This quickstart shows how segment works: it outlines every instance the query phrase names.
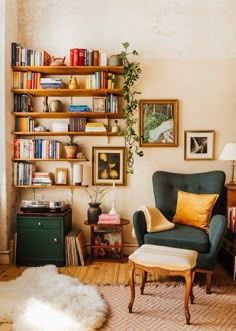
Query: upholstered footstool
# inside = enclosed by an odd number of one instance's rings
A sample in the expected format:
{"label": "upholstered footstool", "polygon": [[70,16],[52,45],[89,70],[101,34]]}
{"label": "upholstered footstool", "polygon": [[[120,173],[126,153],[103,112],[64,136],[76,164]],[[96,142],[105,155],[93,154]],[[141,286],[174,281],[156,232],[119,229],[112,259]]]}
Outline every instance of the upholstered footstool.
{"label": "upholstered footstool", "polygon": [[172,275],[176,275],[185,277],[186,284],[184,305],[186,324],[190,324],[190,315],[188,306],[190,297],[193,304],[194,298],[192,288],[195,272],[196,261],[198,253],[192,250],[182,249],[156,245],[144,244],[129,256],[129,270],[128,274],[131,293],[131,298],[128,307],[131,314],[135,296],[134,273],[136,269],[140,269],[142,273],[141,294],[144,294],[144,288],[147,277],[147,272],[155,272],[161,274]]}

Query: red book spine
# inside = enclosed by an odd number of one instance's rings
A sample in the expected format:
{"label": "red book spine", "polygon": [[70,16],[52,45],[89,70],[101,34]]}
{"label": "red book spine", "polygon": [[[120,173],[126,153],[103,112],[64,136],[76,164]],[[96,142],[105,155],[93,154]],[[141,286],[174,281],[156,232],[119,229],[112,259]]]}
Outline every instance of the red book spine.
{"label": "red book spine", "polygon": [[98,50],[94,50],[93,53],[93,66],[98,66],[99,64],[99,51]]}
{"label": "red book spine", "polygon": [[74,49],[70,49],[70,66],[74,66]]}
{"label": "red book spine", "polygon": [[15,138],[14,141],[14,158],[20,158],[20,140],[19,138]]}
{"label": "red book spine", "polygon": [[85,64],[85,49],[79,49],[79,66],[84,66]]}
{"label": "red book spine", "polygon": [[74,48],[73,51],[73,64],[74,66],[78,66],[79,64],[79,49],[78,48]]}

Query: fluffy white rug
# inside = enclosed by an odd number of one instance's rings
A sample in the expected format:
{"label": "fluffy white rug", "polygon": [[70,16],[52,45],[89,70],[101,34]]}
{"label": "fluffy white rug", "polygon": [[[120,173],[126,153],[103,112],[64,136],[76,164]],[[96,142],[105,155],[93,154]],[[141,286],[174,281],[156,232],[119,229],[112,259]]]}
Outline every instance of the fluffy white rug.
{"label": "fluffy white rug", "polygon": [[108,310],[108,306],[99,293],[94,285],[83,285],[78,279],[63,275],[58,274],[56,266],[52,265],[30,268],[25,270],[21,276],[15,280],[4,282],[0,282],[0,322],[13,322],[13,331],[78,331],[93,330],[99,328],[104,323]]}

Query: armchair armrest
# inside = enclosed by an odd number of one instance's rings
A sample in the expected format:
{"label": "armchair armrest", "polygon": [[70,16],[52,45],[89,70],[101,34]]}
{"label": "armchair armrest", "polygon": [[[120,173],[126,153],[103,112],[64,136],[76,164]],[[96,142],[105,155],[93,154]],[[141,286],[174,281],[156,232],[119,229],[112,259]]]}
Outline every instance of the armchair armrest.
{"label": "armchair armrest", "polygon": [[209,233],[210,249],[208,253],[199,253],[197,263],[200,267],[202,269],[210,270],[214,270],[215,266],[217,262],[217,258],[221,245],[222,241],[227,229],[226,217],[218,214],[213,216],[210,222],[209,229]]}
{"label": "armchair armrest", "polygon": [[137,241],[139,246],[143,245],[144,243],[144,236],[147,232],[146,221],[145,216],[143,211],[136,211],[133,216],[133,226],[136,238]]}
{"label": "armchair armrest", "polygon": [[210,253],[214,252],[214,254],[218,254],[222,240],[226,232],[227,228],[226,217],[222,215],[216,214],[218,215],[214,215],[211,220],[209,226],[209,240],[211,245],[210,249]]}

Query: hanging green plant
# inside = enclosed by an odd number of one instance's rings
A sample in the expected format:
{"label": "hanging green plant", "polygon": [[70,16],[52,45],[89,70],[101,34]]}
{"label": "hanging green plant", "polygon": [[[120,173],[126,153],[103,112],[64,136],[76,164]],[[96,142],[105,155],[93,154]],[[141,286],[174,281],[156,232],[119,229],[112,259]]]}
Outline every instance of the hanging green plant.
{"label": "hanging green plant", "polygon": [[123,86],[123,95],[125,104],[123,110],[123,118],[125,122],[124,137],[125,146],[127,147],[127,172],[133,174],[134,172],[134,155],[136,154],[141,157],[144,155],[143,151],[139,147],[139,139],[138,135],[136,131],[136,126],[138,119],[138,108],[139,102],[137,98],[137,94],[142,94],[134,89],[134,85],[138,80],[142,71],[139,62],[132,62],[128,59],[130,55],[138,56],[138,52],[136,50],[130,51],[128,50],[129,46],[128,42],[122,43],[123,49],[120,54],[120,59],[121,57],[123,67],[122,71],[122,75],[124,79]]}

